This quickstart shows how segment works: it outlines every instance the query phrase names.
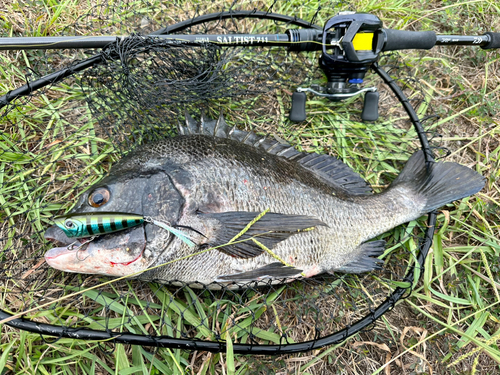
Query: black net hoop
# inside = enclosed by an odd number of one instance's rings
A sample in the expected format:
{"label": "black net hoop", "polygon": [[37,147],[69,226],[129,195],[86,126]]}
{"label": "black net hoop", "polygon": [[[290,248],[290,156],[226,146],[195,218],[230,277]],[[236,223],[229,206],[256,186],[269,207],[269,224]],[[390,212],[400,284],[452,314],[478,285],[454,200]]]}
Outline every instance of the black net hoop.
{"label": "black net hoop", "polygon": [[[45,203],[44,221],[30,216],[34,206],[23,209],[18,202],[3,202],[6,226],[2,234],[2,267],[5,272],[0,281],[6,285],[1,292],[13,307],[0,312],[0,320],[11,319],[6,323],[12,327],[59,338],[63,337],[87,340],[110,340],[119,343],[219,352],[227,350],[225,335],[232,334],[234,353],[257,354],[280,354],[306,351],[341,342],[372,325],[406,295],[423,271],[425,259],[431,245],[436,221],[436,213],[429,214],[426,223],[421,221],[394,239],[392,245],[401,250],[408,260],[405,268],[391,269],[373,277],[338,276],[299,280],[294,285],[274,286],[262,289],[250,285],[248,291],[193,292],[187,285],[175,288],[125,280],[110,287],[98,287],[104,278],[86,278],[79,275],[62,275],[46,267],[40,270],[33,266],[43,258],[43,250],[32,250],[27,240],[38,241],[39,247],[47,246],[38,236],[46,223],[69,207],[51,206],[49,201]],[[191,111],[196,111],[200,103],[227,97],[225,90],[230,85],[232,98],[264,94],[269,91],[260,86],[265,80],[272,81],[274,77],[254,71],[244,52],[234,70],[227,66],[216,72],[210,72],[200,78],[199,71],[189,72],[193,65],[186,61],[196,57],[207,72],[213,63],[233,61],[242,48],[235,52],[207,45],[192,48],[188,45],[166,47],[152,37],[135,36],[120,40],[87,58],[27,83],[0,98],[1,118],[14,129],[21,127],[22,121],[16,118],[17,110],[30,104],[34,97],[49,96],[46,105],[55,124],[64,120],[64,110],[52,108],[51,98],[58,99],[56,93],[71,85],[77,86],[73,110],[78,111],[82,102],[84,111],[81,122],[90,120],[95,126],[89,134],[97,139],[113,139],[95,143],[95,151],[104,150],[103,155],[121,155],[137,145],[153,141],[172,132],[163,128],[164,122],[182,117],[182,112],[173,107],[189,95],[191,99],[181,103]],[[423,149],[428,162],[434,159],[434,145],[429,145],[428,134],[414,108],[422,100],[408,99],[395,78],[375,63],[372,68],[401,104],[413,127],[411,139],[405,147]],[[176,78],[184,85],[170,84],[169,102],[151,103],[157,88],[148,85],[150,71],[143,74],[134,62],[156,62],[164,51],[178,62]],[[254,17],[310,28],[316,15],[309,21],[255,10],[222,12],[192,18],[182,23],[150,33],[154,35],[177,32],[210,22]],[[340,318],[335,329],[323,329],[336,318],[337,311],[321,313],[321,297],[332,298],[342,293],[331,291],[343,287],[358,290],[357,302],[352,302],[353,315],[345,321]],[[302,314],[316,317],[312,335],[301,342],[294,342],[293,332],[307,320],[300,317],[284,328],[287,306],[294,301],[305,306]],[[68,146],[57,146],[57,138],[40,143],[40,150],[52,149],[46,155],[58,155],[48,164],[58,171]],[[56,296],[65,297],[77,305],[74,312],[64,310]],[[51,320],[32,315],[40,304],[51,316]],[[78,146],[83,135],[69,131],[64,135]],[[22,223],[43,223],[42,227],[35,230],[20,230]],[[31,200],[45,194],[47,190],[31,190],[25,199]],[[390,130],[385,123],[370,137],[382,137]],[[56,190],[50,198],[55,201],[65,198],[64,189]],[[316,300],[309,300],[304,304],[307,287],[316,292]],[[68,170],[78,167],[76,155],[63,166]],[[264,67],[275,56],[259,51]],[[41,281],[51,277],[60,277],[56,288]],[[41,295],[29,302],[25,296],[30,288]],[[48,168],[32,179],[42,178],[40,185],[44,183],[44,173],[55,173]],[[276,89],[290,78],[281,78],[280,82],[273,81],[272,88]],[[153,317],[150,328],[139,330],[147,321],[145,317]],[[127,291],[134,289],[141,293],[128,300]],[[29,156],[24,163],[35,165],[39,158]],[[4,156],[18,153],[13,141],[13,148],[4,152]],[[382,169],[378,175],[381,185],[387,185]],[[192,86],[186,89],[186,83],[193,75],[197,77]],[[160,315],[167,304],[173,316]],[[268,327],[260,327],[262,315],[270,322]],[[16,140],[19,144],[30,137],[23,133]],[[195,91],[210,81],[210,90]],[[276,59],[278,66],[288,68],[288,63]],[[140,128],[136,125],[145,119],[149,123]],[[138,320],[136,312],[149,311]],[[21,174],[19,179],[33,178],[28,174]],[[238,119],[237,115],[229,114],[229,121]],[[144,82],[144,92],[135,90]],[[92,301],[87,307],[82,295]],[[249,73],[242,75],[241,63]],[[410,238],[412,249],[404,248]],[[53,299],[54,303],[46,306],[44,301]],[[109,98],[110,91],[115,91],[116,97]],[[238,316],[237,308],[247,311]],[[110,159],[103,158],[100,163],[109,163]],[[202,319],[192,317],[196,311]],[[342,142],[355,136],[340,138]],[[377,277],[394,282],[388,284]],[[339,150],[350,147],[345,143]],[[122,321],[116,324],[121,312]]]}

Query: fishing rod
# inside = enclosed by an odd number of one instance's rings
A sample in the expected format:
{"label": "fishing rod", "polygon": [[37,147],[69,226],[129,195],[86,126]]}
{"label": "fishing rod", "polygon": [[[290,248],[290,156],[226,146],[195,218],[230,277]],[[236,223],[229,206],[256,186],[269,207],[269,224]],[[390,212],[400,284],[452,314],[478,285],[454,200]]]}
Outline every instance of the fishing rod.
{"label": "fishing rod", "polygon": [[[238,11],[227,14],[211,14],[200,17],[195,21],[191,20],[153,32],[145,37],[160,39],[167,46],[202,46],[208,44],[213,44],[225,47],[286,47],[291,51],[322,51],[318,63],[328,79],[326,86],[298,87],[292,96],[291,121],[300,122],[306,120],[306,93],[327,98],[333,101],[340,101],[365,92],[363,110],[360,118],[365,121],[373,121],[378,119],[378,105],[379,95],[375,87],[361,88],[366,73],[378,59],[381,52],[409,49],[422,49],[427,50],[437,45],[466,45],[479,46],[484,49],[500,48],[500,33],[490,32],[478,36],[438,35],[432,31],[408,31],[382,28],[383,23],[377,16],[367,13],[341,12],[327,21],[323,29],[306,21],[278,14],[263,12]],[[216,34],[174,35],[168,34],[212,19],[230,18],[243,18],[247,17],[277,19],[302,28],[303,29],[289,29],[283,34]],[[80,48],[104,48],[112,44],[122,42],[127,38],[122,36],[104,36],[86,37],[17,37],[0,39],[0,50],[24,50]],[[102,62],[101,54],[97,54],[84,61],[41,78],[8,93],[0,98],[0,108],[17,98],[47,85],[55,83],[77,72]]]}
{"label": "fishing rod", "polygon": [[[174,44],[183,43],[201,44],[212,43],[227,47],[248,46],[253,47],[272,46],[288,47],[292,50],[299,51],[310,51],[321,50],[323,46],[321,40],[323,32],[313,29],[290,29],[286,34],[215,34],[167,35],[148,35]],[[410,31],[387,29],[381,29],[384,36],[384,42],[388,44],[381,51],[387,51],[399,49],[429,49],[436,45],[476,45],[485,48],[499,48],[497,47],[488,47],[493,41],[492,33],[476,36],[444,35],[438,35],[431,31]],[[28,50],[67,49],[104,48],[109,44],[123,39],[128,36],[81,36],[47,37],[10,37],[0,38],[0,50]],[[330,44],[333,46],[340,41],[335,38],[333,33],[326,33],[326,45]],[[424,47],[417,46],[424,41]]]}
{"label": "fishing rod", "polygon": [[[285,46],[295,51],[309,51],[322,50],[324,46],[338,46],[342,41],[342,46],[348,46],[351,41],[355,49],[371,38],[360,35],[371,30],[382,35],[383,51],[407,49],[429,49],[436,45],[475,45],[487,49],[500,47],[500,33],[488,32],[480,36],[438,35],[431,31],[409,31],[390,29],[381,29],[382,21],[372,14],[351,12],[341,12],[328,21],[323,30],[314,28],[306,29],[290,29],[284,34],[203,34],[173,35],[166,34],[174,30],[167,28],[147,35],[162,39],[173,44],[184,43],[202,44],[207,43],[214,43],[221,46],[232,47],[242,46],[259,47]],[[123,39],[128,36],[81,36],[45,37],[10,37],[0,38],[0,50],[27,50],[104,48],[109,44]],[[362,22],[360,25],[342,25],[342,23]],[[335,30],[330,32],[331,28],[347,29],[339,33]],[[375,45],[381,43],[377,38]],[[345,35],[348,28],[349,34]]]}

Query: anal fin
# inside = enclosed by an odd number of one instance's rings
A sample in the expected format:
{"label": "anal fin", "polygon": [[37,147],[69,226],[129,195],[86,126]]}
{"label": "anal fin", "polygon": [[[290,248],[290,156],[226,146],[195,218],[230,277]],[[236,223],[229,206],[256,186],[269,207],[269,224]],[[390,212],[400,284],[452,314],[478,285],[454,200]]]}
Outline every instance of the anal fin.
{"label": "anal fin", "polygon": [[358,249],[358,256],[352,261],[348,263],[343,265],[342,267],[331,270],[335,272],[352,273],[359,273],[368,272],[373,270],[382,269],[381,265],[384,261],[377,258],[379,256],[385,251],[386,241],[382,240],[375,240],[377,241],[366,242],[361,244]]}
{"label": "anal fin", "polygon": [[247,281],[267,279],[279,279],[292,277],[299,276],[302,270],[296,268],[291,266],[287,266],[279,262],[274,262],[259,268],[249,271],[234,274],[218,276],[216,281],[220,282],[233,281]]}

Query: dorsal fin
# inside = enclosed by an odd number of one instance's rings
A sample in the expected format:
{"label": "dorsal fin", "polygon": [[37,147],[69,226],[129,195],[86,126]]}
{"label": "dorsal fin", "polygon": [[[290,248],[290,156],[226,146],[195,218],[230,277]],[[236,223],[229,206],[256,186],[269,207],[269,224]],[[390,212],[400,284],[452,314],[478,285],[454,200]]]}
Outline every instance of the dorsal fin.
{"label": "dorsal fin", "polygon": [[299,152],[291,145],[266,136],[261,136],[251,132],[244,131],[228,125],[221,114],[218,120],[212,120],[207,118],[202,114],[200,123],[195,120],[186,111],[185,116],[185,124],[178,124],[179,134],[184,135],[188,135],[201,134],[215,137],[231,139],[254,147],[262,150],[270,154],[280,156],[298,162],[305,168],[314,173],[326,182],[334,187],[344,189],[348,194],[361,195],[372,194],[372,189],[360,175],[355,172],[347,165],[333,156],[322,154]]}
{"label": "dorsal fin", "polygon": [[373,192],[370,186],[360,175],[355,172],[345,163],[333,156],[324,154],[308,153],[302,153],[295,160],[306,168],[312,171],[335,186],[340,187],[350,194],[353,195],[365,195],[370,194]]}

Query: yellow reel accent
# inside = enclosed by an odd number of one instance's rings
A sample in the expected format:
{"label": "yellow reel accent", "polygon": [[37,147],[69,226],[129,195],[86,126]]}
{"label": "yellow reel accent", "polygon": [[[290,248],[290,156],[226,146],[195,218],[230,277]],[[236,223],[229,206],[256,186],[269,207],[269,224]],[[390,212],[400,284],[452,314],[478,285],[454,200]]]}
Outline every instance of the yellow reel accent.
{"label": "yellow reel accent", "polygon": [[372,50],[373,43],[374,33],[358,33],[354,36],[353,41],[353,46],[356,51],[363,51]]}

